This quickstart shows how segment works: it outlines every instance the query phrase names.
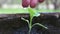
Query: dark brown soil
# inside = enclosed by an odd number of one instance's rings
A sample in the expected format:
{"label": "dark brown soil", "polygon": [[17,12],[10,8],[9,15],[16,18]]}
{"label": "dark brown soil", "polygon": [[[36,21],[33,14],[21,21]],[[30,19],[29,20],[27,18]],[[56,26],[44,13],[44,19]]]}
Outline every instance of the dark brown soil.
{"label": "dark brown soil", "polygon": [[[21,21],[21,17],[25,17],[24,18],[29,20],[29,15],[25,14],[21,14],[15,15],[17,14],[13,15],[14,14],[10,15],[9,15],[5,17],[4,15],[2,19],[0,16],[0,34],[28,34],[28,26],[26,22],[22,20]],[[45,29],[39,26],[34,26],[31,31],[31,34],[60,34],[60,16],[57,18],[54,13],[54,15],[51,14],[47,15],[49,14],[40,14],[42,15],[38,17],[34,17],[32,22],[34,23],[32,24],[36,23],[40,23],[46,26],[47,27],[49,28],[47,29]]]}

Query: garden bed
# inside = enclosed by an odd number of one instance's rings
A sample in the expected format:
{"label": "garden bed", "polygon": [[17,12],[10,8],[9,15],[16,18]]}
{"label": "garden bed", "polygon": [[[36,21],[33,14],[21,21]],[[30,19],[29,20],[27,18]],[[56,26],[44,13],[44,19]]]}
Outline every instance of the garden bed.
{"label": "garden bed", "polygon": [[[29,14],[28,13],[24,14],[25,13],[21,14],[23,13],[19,14],[1,14],[0,17],[0,34],[28,34],[28,26],[26,22],[21,19],[22,17],[29,20]],[[34,26],[32,29],[31,34],[60,34],[60,13],[40,13],[40,16],[36,17],[34,17],[32,22],[34,23],[38,23],[37,22],[42,24],[47,27],[49,28],[47,29],[42,28],[44,27]],[[57,14],[58,16],[59,17],[56,16]]]}

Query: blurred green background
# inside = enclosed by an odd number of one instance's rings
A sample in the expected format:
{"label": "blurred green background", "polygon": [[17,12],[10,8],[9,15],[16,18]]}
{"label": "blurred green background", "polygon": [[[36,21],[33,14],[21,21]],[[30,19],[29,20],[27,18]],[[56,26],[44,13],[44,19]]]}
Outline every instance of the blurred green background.
{"label": "blurred green background", "polygon": [[[28,10],[27,9],[22,7],[22,0],[0,0],[0,14],[13,14],[24,13],[28,13]],[[39,3],[36,8],[33,9],[35,9],[39,12],[46,12],[44,13],[51,12],[60,12],[60,0],[46,0],[42,3]]]}

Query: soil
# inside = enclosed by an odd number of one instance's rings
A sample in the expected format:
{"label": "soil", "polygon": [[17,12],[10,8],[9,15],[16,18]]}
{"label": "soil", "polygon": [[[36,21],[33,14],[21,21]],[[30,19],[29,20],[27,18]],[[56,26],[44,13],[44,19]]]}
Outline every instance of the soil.
{"label": "soil", "polygon": [[[0,34],[28,34],[28,25],[25,21],[21,20],[21,17],[25,17],[24,18],[29,20],[29,15],[25,14],[21,15],[23,14],[17,14],[19,15],[14,14],[16,15],[10,15],[6,17],[1,18],[0,21]],[[32,22],[34,23],[32,24],[36,23],[40,23],[46,26],[47,27],[49,28],[47,29],[46,29],[40,26],[37,26],[37,25],[32,28],[31,33],[32,34],[60,34],[60,15],[58,19],[57,17],[53,15],[48,15],[44,14],[38,17],[34,17]]]}

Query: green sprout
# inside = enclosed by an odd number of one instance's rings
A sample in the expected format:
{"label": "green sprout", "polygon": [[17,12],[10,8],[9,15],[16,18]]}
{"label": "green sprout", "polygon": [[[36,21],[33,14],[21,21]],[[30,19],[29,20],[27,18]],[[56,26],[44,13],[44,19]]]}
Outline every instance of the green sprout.
{"label": "green sprout", "polygon": [[49,29],[43,25],[39,23],[36,23],[32,25],[32,21],[33,17],[38,16],[36,15],[40,16],[40,13],[39,13],[33,9],[32,8],[28,8],[28,9],[30,16],[30,21],[26,19],[22,18],[20,18],[28,23],[29,30],[28,34],[30,34],[32,27],[34,27],[36,25],[41,26],[46,29]]}

